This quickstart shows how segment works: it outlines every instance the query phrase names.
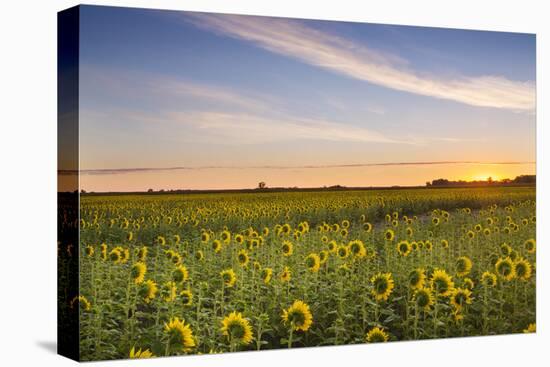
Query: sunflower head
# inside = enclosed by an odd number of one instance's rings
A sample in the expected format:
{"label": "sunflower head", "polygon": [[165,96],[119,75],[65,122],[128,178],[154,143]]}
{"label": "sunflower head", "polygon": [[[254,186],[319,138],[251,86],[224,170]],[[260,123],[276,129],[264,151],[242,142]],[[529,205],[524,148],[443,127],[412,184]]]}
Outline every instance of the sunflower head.
{"label": "sunflower head", "polygon": [[464,286],[466,289],[473,290],[474,286],[475,286],[474,281],[470,278],[464,278],[463,281]]}
{"label": "sunflower head", "polygon": [[408,241],[404,240],[397,243],[397,251],[399,254],[400,255],[405,257],[409,255],[410,254],[412,250],[412,246],[411,245]]}
{"label": "sunflower head", "polygon": [[269,283],[272,277],[273,271],[271,268],[263,268],[261,271],[261,277],[264,283],[267,284]]}
{"label": "sunflower head", "polygon": [[283,241],[282,247],[281,247],[283,255],[288,257],[289,256],[293,254],[293,246],[292,242],[288,241]]}
{"label": "sunflower head", "polygon": [[136,254],[139,261],[145,262],[145,261],[147,257],[148,249],[145,245],[137,250],[137,254]]}
{"label": "sunflower head", "polygon": [[375,327],[368,332],[366,337],[366,341],[369,343],[387,342],[389,338],[388,334],[381,328],[379,327]]}
{"label": "sunflower head", "polygon": [[163,286],[161,292],[162,298],[167,302],[171,302],[175,300],[177,295],[177,288],[176,283],[172,281],[167,281]]}
{"label": "sunflower head", "polygon": [[140,288],[138,292],[139,292],[139,294],[144,300],[147,303],[151,302],[156,296],[158,289],[157,284],[152,280],[148,280],[143,283],[142,283]]}
{"label": "sunflower head", "polygon": [[525,333],[535,333],[536,331],[536,324],[534,323],[530,323],[527,328],[522,331]]}
{"label": "sunflower head", "polygon": [[372,224],[368,222],[365,222],[363,225],[363,229],[368,233],[370,233],[372,230]]}
{"label": "sunflower head", "polygon": [[236,281],[236,277],[235,272],[231,269],[227,269],[220,272],[221,277],[225,287],[231,288],[235,285]]}
{"label": "sunflower head", "polygon": [[495,266],[496,273],[505,280],[509,281],[515,278],[516,274],[515,273],[515,265],[511,258],[509,257],[505,257],[507,258],[499,258],[496,263]]}
{"label": "sunflower head", "polygon": [[146,264],[140,261],[138,261],[132,266],[131,271],[131,276],[135,283],[136,284],[140,284],[144,281],[145,275],[147,268]]}
{"label": "sunflower head", "polygon": [[326,250],[322,250],[319,252],[319,256],[321,264],[325,264],[327,261],[329,256],[329,252]]}
{"label": "sunflower head", "polygon": [[90,311],[91,309],[91,304],[85,296],[81,295],[77,296],[76,296],[71,300],[70,305],[70,309],[75,309],[77,306],[80,310],[85,311]]}
{"label": "sunflower head", "polygon": [[289,282],[291,279],[291,273],[290,269],[286,266],[285,266],[281,274],[280,275],[280,280],[283,282]]}
{"label": "sunflower head", "polygon": [[364,243],[360,240],[354,240],[350,242],[349,241],[348,247],[351,253],[357,258],[364,258],[367,254],[367,252]]}
{"label": "sunflower head", "polygon": [[87,245],[85,249],[86,256],[89,257],[93,257],[95,251],[93,246],[89,245]]}
{"label": "sunflower head", "polygon": [[532,239],[529,239],[524,242],[524,246],[525,250],[529,253],[534,253],[536,250],[536,243],[535,239],[531,238]]}
{"label": "sunflower head", "polygon": [[394,282],[392,278],[392,273],[379,273],[375,275],[371,278],[372,289],[371,293],[375,298],[378,301],[382,300],[386,301],[389,297],[394,287]]}
{"label": "sunflower head", "polygon": [[156,356],[148,349],[146,349],[142,350],[141,348],[137,350],[133,347],[132,347],[129,354],[129,358],[132,359],[141,359],[152,358]]}
{"label": "sunflower head", "polygon": [[208,232],[204,231],[201,234],[201,242],[203,243],[207,243],[210,239],[210,234]]}
{"label": "sunflower head", "polygon": [[221,251],[222,247],[222,242],[219,240],[217,239],[213,241],[211,247],[212,245],[212,249],[215,253],[219,253]]}
{"label": "sunflower head", "polygon": [[337,254],[339,258],[343,259],[347,257],[348,257],[349,253],[349,248],[346,246],[343,245],[338,247]]}
{"label": "sunflower head", "polygon": [[313,318],[308,305],[304,302],[300,300],[295,300],[293,304],[287,309],[283,310],[283,314],[281,316],[284,323],[288,325],[296,331],[307,331],[311,326],[313,322]]}
{"label": "sunflower head", "polygon": [[182,265],[178,265],[172,274],[172,280],[177,283],[180,283],[188,280],[189,275],[188,271],[186,267]]}
{"label": "sunflower head", "polygon": [[410,272],[408,277],[409,285],[412,289],[416,289],[423,288],[426,280],[425,270],[421,268],[416,268],[418,269],[415,269]]}
{"label": "sunflower head", "polygon": [[305,259],[305,264],[308,269],[309,270],[313,272],[318,272],[320,268],[320,257],[316,254],[314,253],[310,253]]}
{"label": "sunflower head", "polygon": [[497,282],[497,277],[495,274],[488,271],[485,271],[482,275],[481,280],[482,284],[487,287],[492,287],[496,286]]}
{"label": "sunflower head", "polygon": [[185,306],[191,306],[193,302],[192,303],[193,298],[193,294],[192,294],[191,290],[187,289],[180,292],[179,297],[181,301],[181,303]]}
{"label": "sunflower head", "polygon": [[517,277],[521,280],[526,281],[530,279],[532,272],[531,264],[526,260],[522,258],[520,258],[515,261],[515,272]]}
{"label": "sunflower head", "polygon": [[472,268],[472,262],[469,258],[465,256],[460,256],[456,261],[456,270],[457,274],[459,277],[463,277],[469,274]]}
{"label": "sunflower head", "polygon": [[454,287],[454,283],[451,276],[444,270],[440,269],[435,269],[433,272],[430,280],[432,289],[434,290],[437,295],[444,297],[450,296],[452,294]]}
{"label": "sunflower head", "polygon": [[442,239],[441,242],[441,247],[445,249],[447,249],[449,247],[449,243],[448,240],[444,239]]}
{"label": "sunflower head", "polygon": [[231,343],[235,343],[243,345],[246,345],[252,342],[252,329],[248,320],[243,318],[242,314],[234,311],[227,316],[222,320],[222,326],[221,330],[223,335],[227,337]]}
{"label": "sunflower head", "polygon": [[414,294],[414,301],[417,306],[421,309],[428,310],[433,303],[434,303],[434,299],[433,292],[431,289],[422,287],[417,289],[416,290]]}
{"label": "sunflower head", "polygon": [[459,310],[464,306],[472,303],[471,292],[469,289],[461,288],[456,288],[453,292],[450,299],[451,303],[455,308]]}
{"label": "sunflower head", "polygon": [[188,352],[197,345],[196,344],[190,325],[186,324],[184,320],[181,320],[177,317],[170,319],[168,323],[165,323],[164,330],[170,340],[170,345],[180,347],[186,352]]}
{"label": "sunflower head", "polygon": [[384,237],[386,241],[393,241],[395,237],[395,234],[393,230],[391,229],[387,229],[384,234]]}

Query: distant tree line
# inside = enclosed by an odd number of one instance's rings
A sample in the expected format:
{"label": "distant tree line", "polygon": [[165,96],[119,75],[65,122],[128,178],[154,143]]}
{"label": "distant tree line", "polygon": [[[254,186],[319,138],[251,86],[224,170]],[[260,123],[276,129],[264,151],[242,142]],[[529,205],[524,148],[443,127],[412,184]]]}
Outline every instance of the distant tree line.
{"label": "distant tree line", "polygon": [[466,181],[462,180],[456,181],[451,181],[447,179],[442,178],[433,180],[430,182],[426,182],[426,186],[432,187],[451,186],[486,186],[493,185],[497,186],[516,185],[536,185],[536,175],[520,175],[513,179],[508,178],[500,180],[494,180],[490,177],[486,180],[482,180]]}

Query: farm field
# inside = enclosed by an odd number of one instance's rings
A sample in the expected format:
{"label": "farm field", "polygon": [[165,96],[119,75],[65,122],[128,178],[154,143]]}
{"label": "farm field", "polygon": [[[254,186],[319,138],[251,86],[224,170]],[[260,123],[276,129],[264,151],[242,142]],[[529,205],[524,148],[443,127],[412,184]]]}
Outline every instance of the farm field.
{"label": "farm field", "polygon": [[[532,186],[490,188],[299,192],[276,192],[173,195],[169,194],[82,196],[80,204],[80,294],[70,296],[68,312],[80,313],[80,353],[83,360],[127,358],[334,345],[527,332],[535,331],[536,218],[535,213],[535,190]],[[58,248],[70,255],[59,257],[64,261],[74,255],[75,248]]]}

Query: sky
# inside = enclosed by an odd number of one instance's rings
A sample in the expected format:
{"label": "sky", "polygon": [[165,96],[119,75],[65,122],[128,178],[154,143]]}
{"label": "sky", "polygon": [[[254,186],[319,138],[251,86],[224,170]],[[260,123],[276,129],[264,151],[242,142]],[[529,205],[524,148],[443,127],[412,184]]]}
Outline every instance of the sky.
{"label": "sky", "polygon": [[138,191],[151,189],[225,189],[254,188],[262,180],[270,187],[374,186],[421,185],[433,179],[498,179],[535,173],[535,35],[524,34],[342,22],[106,7],[82,6],[80,29],[80,90],[79,99],[81,188],[90,191]]}

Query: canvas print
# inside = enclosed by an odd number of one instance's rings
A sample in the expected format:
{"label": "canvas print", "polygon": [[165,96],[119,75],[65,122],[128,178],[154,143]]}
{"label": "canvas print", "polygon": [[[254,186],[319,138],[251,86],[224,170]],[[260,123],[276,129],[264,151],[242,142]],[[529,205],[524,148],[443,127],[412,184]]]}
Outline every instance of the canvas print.
{"label": "canvas print", "polygon": [[172,356],[536,332],[536,176],[535,35],[515,33],[100,6],[79,6],[59,13],[59,198],[58,287],[59,353],[81,361]]}

